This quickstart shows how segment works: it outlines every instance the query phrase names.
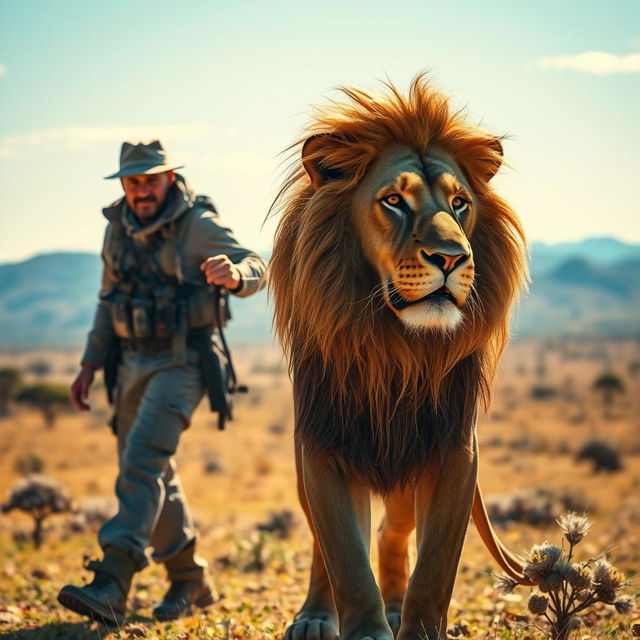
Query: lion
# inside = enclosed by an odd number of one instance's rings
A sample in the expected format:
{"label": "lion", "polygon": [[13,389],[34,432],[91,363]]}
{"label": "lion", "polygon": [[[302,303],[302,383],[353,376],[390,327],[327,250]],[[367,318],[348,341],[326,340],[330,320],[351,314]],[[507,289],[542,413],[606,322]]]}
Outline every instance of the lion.
{"label": "lion", "polygon": [[[291,148],[302,152],[273,206],[281,209],[270,267],[270,285],[275,307],[274,324],[287,355],[293,384],[298,493],[314,539],[309,590],[305,602],[284,635],[291,640],[373,640],[445,638],[449,602],[470,514],[490,551],[509,576],[525,584],[521,563],[505,549],[491,528],[477,483],[478,447],[475,421],[479,405],[486,405],[497,362],[508,338],[509,308],[527,281],[526,242],[517,215],[489,184],[503,163],[501,140],[470,124],[423,75],[415,78],[406,97],[389,82],[380,96],[355,88],[341,88],[346,100],[318,109],[306,135]],[[369,562],[371,492],[383,495],[386,511],[379,529],[379,587]],[[409,575],[408,538],[415,527],[418,552],[413,572]]]}

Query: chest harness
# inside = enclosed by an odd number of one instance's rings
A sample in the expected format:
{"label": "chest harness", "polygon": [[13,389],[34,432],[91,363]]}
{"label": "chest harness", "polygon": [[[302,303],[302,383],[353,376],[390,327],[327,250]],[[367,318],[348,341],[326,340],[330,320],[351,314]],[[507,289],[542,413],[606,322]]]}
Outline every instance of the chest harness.
{"label": "chest harness", "polygon": [[[193,206],[178,219],[168,223],[141,241],[129,235],[121,221],[113,221],[106,247],[107,258],[117,282],[102,298],[110,305],[112,323],[117,339],[105,367],[105,378],[109,399],[113,401],[113,391],[122,349],[148,354],[171,350],[176,366],[185,366],[187,346],[199,353],[205,386],[212,411],[219,413],[219,429],[224,429],[225,421],[232,418],[232,393],[248,391],[246,387],[238,384],[229,349],[223,330],[230,317],[227,292],[222,287],[208,285],[204,278],[188,282],[183,274],[181,253],[191,220],[205,211],[217,212],[209,198],[198,196]],[[220,340],[215,339],[216,330]]]}

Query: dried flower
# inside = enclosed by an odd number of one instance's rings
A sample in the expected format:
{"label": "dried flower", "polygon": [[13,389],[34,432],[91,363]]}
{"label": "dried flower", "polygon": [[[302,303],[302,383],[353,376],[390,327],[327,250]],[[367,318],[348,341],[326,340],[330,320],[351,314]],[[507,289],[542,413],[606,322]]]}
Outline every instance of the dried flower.
{"label": "dried flower", "polygon": [[541,615],[545,613],[547,609],[548,604],[548,600],[546,596],[533,593],[529,597],[527,605],[528,608],[531,613],[537,615]]}
{"label": "dried flower", "polygon": [[494,587],[499,594],[504,596],[509,595],[518,584],[517,582],[505,574],[497,576],[495,584],[494,582]]}
{"label": "dried flower", "polygon": [[624,595],[614,602],[614,605],[617,611],[622,615],[630,615],[633,611],[635,607],[635,601],[632,595]]}
{"label": "dried flower", "polygon": [[615,588],[619,588],[624,582],[626,577],[624,573],[621,572],[614,567],[610,571],[610,576],[612,585]]}
{"label": "dried flower", "polygon": [[557,522],[564,533],[566,538],[570,544],[574,545],[580,542],[588,532],[592,525],[591,524],[586,516],[578,516],[575,512],[570,512],[558,518]]}
{"label": "dried flower", "polygon": [[596,588],[596,593],[600,601],[601,601],[607,604],[613,604],[616,598],[616,591],[613,587],[605,585],[598,585]]}
{"label": "dried flower", "polygon": [[539,545],[534,545],[529,552],[526,564],[523,571],[524,575],[534,581],[538,582],[552,571],[555,564],[562,554],[560,548],[546,541]]}
{"label": "dried flower", "polygon": [[593,578],[594,584],[609,584],[610,578],[610,572],[612,565],[604,558],[600,558],[594,565],[593,574]]}
{"label": "dried flower", "polygon": [[[574,547],[587,533],[591,525],[585,516],[579,516],[571,512],[560,518],[558,522],[571,546],[565,555],[560,547],[547,542],[532,546],[526,558],[523,574],[533,583],[537,584],[539,591],[530,595],[527,604],[528,610],[535,615],[544,615],[549,623],[552,637],[556,639],[566,638],[577,621],[575,614],[598,602],[614,606],[620,615],[631,615],[636,605],[633,596],[617,594],[625,582],[625,576],[604,557],[583,562],[571,562]],[[501,575],[493,586],[504,595],[511,593],[517,582],[506,575]]]}
{"label": "dried flower", "polygon": [[625,579],[625,575],[620,572],[605,559],[599,559],[594,566],[592,585],[599,599],[608,604],[613,604],[616,597],[616,591],[623,583]]}
{"label": "dried flower", "polygon": [[576,593],[589,589],[592,581],[592,575],[588,568],[577,563],[571,565],[567,578],[568,582]]}
{"label": "dried flower", "polygon": [[558,591],[562,588],[563,580],[561,575],[554,571],[541,579],[538,586],[539,586],[540,591],[545,593],[550,592],[554,592]]}

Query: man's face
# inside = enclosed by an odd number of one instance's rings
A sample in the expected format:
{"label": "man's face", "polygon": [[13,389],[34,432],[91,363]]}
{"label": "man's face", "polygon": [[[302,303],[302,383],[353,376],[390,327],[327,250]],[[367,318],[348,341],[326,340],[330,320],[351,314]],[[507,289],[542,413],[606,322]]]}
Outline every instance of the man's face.
{"label": "man's face", "polygon": [[175,181],[175,175],[173,170],[151,175],[134,175],[121,178],[121,182],[127,203],[142,222],[149,220],[154,217],[162,205],[169,189]]}

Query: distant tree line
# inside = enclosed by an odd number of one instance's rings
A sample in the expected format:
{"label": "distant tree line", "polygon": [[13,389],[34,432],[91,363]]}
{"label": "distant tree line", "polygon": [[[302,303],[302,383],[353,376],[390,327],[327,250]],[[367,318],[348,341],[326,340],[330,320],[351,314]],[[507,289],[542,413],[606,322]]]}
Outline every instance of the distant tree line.
{"label": "distant tree line", "polygon": [[30,384],[24,383],[22,371],[12,367],[0,368],[0,417],[5,417],[9,415],[11,402],[27,405],[40,412],[47,427],[52,429],[60,412],[70,406],[68,386],[59,383],[41,382]]}

